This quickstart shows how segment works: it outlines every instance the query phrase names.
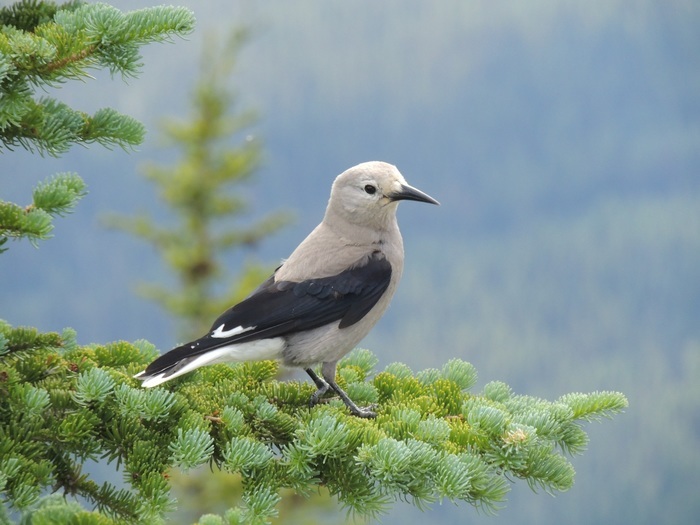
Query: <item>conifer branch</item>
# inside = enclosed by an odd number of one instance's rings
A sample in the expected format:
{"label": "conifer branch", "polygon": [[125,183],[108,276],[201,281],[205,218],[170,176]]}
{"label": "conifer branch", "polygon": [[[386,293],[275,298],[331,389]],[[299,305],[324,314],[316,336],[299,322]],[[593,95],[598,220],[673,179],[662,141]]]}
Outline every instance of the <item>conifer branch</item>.
{"label": "conifer branch", "polygon": [[[394,364],[375,374],[376,358],[367,350],[356,350],[340,363],[337,381],[360,402],[378,404],[376,420],[359,419],[348,414],[343,403],[333,398],[310,410],[307,401],[314,387],[306,382],[277,382],[278,365],[271,361],[206,367],[173,382],[169,389],[141,390],[132,375],[155,357],[155,348],[146,342],[77,346],[74,331],[45,334],[0,323],[0,494],[3,504],[26,513],[42,513],[46,505],[56,506],[56,499],[43,500],[42,488],[83,496],[104,514],[90,514],[88,523],[111,523],[103,518],[129,523],[151,522],[173,509],[168,480],[171,469],[190,469],[203,464],[242,476],[244,492],[240,504],[226,513],[227,523],[266,523],[274,516],[284,487],[305,495],[324,487],[352,512],[375,517],[396,500],[407,500],[424,509],[437,501],[465,502],[490,512],[502,505],[513,479],[522,479],[533,488],[553,493],[570,489],[575,473],[565,454],[580,454],[587,438],[581,423],[619,413],[628,405],[624,395],[614,392],[566,395],[553,402],[515,394],[502,382],[488,383],[480,393],[471,393],[477,375],[471,364],[454,358],[442,367],[414,374],[406,365]],[[84,459],[106,457],[124,472],[130,488],[118,490],[109,484],[99,485],[81,473],[80,464]],[[64,503],[62,513],[85,513],[71,503]],[[208,516],[201,523],[223,523],[220,517]]]}
{"label": "conifer branch", "polygon": [[10,238],[18,239],[25,238],[34,244],[38,241],[50,238],[54,227],[51,217],[63,216],[71,212],[79,200],[87,194],[84,181],[75,173],[63,173],[43,182],[36,186],[33,193],[33,202],[26,206],[22,207],[10,202],[0,200],[0,253],[5,249],[1,246]]}
{"label": "conifer branch", "polygon": [[51,73],[62,70],[68,65],[77,63],[94,54],[96,50],[96,45],[91,45],[74,54],[62,58],[53,62],[49,62],[44,68],[47,73]]}
{"label": "conifer branch", "polygon": [[[141,123],[110,108],[101,109],[91,115],[72,108],[52,97],[36,97],[35,91],[46,86],[58,86],[68,80],[86,78],[90,68],[106,68],[125,77],[134,76],[140,68],[139,46],[152,42],[169,41],[176,35],[184,36],[193,30],[194,15],[185,8],[164,6],[123,13],[110,5],[70,2],[60,6],[48,1],[24,0],[0,9],[0,132],[0,150],[18,147],[50,156],[59,156],[75,145],[97,143],[106,147],[132,148],[143,141],[146,131]],[[55,188],[62,176],[38,189],[54,191],[40,203],[36,202],[25,207],[0,200],[0,252],[7,250],[8,238],[27,238],[32,243],[49,238],[53,227],[52,218],[69,212],[85,192],[83,182],[75,175],[73,181],[80,181],[81,189]]]}

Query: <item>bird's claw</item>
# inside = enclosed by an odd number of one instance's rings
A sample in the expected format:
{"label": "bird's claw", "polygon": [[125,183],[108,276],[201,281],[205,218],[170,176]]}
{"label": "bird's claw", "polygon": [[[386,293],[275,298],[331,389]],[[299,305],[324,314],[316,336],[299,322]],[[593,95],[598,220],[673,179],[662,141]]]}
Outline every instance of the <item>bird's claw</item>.
{"label": "bird's claw", "polygon": [[317,390],[311,395],[309,402],[309,409],[313,407],[324,400],[322,398],[329,390],[333,390],[348,408],[351,413],[357,417],[364,418],[376,418],[377,414],[374,411],[377,405],[373,404],[367,407],[358,407],[340,387],[331,379],[326,376],[326,380],[321,379],[311,368],[304,369],[309,375],[317,386]]}
{"label": "bird's claw", "polygon": [[372,404],[366,407],[348,407],[353,415],[361,418],[372,419],[377,417],[377,413],[373,410],[378,406],[376,404]]}
{"label": "bird's claw", "polygon": [[[372,404],[366,407],[357,407],[354,403],[351,405],[346,403],[349,410],[354,416],[367,419],[372,419],[377,417],[377,413],[373,410],[378,406],[376,404]],[[326,388],[324,389],[319,389],[311,395],[309,402],[309,407],[310,409],[317,405],[317,404],[327,402],[327,399],[323,399],[323,395],[330,389]],[[339,396],[332,398],[337,400]]]}

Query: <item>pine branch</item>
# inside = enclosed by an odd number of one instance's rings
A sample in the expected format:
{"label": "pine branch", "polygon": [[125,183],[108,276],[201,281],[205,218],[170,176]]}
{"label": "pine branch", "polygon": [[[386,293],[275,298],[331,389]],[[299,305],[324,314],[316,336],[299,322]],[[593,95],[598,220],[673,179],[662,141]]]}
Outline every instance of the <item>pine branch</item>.
{"label": "pine branch", "polygon": [[[161,6],[124,13],[106,4],[71,4],[66,8],[47,8],[44,3],[24,2],[0,11],[0,19],[5,25],[0,36],[0,138],[7,149],[17,146],[57,157],[76,144],[88,144],[96,141],[105,146],[131,147],[142,142],[144,135],[143,125],[111,109],[100,110],[92,117],[50,98],[33,99],[34,89],[46,86],[59,86],[65,81],[89,77],[88,69],[106,68],[125,77],[136,76],[141,66],[139,46],[149,43],[171,40],[174,35],[185,35],[193,29],[194,18],[191,12],[183,8]],[[53,13],[52,19],[47,19],[47,13]]]}
{"label": "pine branch", "polygon": [[[41,512],[50,503],[40,497],[43,487],[79,495],[94,503],[103,514],[94,518],[132,523],[154,521],[172,509],[168,478],[172,468],[188,470],[204,463],[244,478],[241,504],[225,513],[226,523],[265,523],[276,514],[283,488],[307,495],[324,487],[352,512],[375,517],[397,500],[407,500],[424,509],[437,501],[465,502],[490,512],[502,504],[510,487],[509,479],[522,479],[533,488],[553,493],[570,489],[575,473],[565,454],[581,452],[582,423],[621,412],[628,405],[625,396],[614,391],[566,395],[554,402],[515,394],[502,382],[488,383],[480,393],[471,393],[477,374],[470,364],[454,358],[442,367],[414,374],[407,366],[395,363],[375,375],[376,358],[367,350],[356,350],[340,363],[337,381],[360,403],[377,403],[378,416],[374,421],[349,416],[343,403],[333,398],[310,410],[307,401],[315,387],[307,382],[275,381],[278,365],[269,361],[232,366],[218,365],[204,368],[169,383],[169,389],[142,390],[132,376],[154,357],[156,350],[148,343],[77,346],[74,331],[46,334],[1,323],[0,336],[0,494],[4,503],[24,512]],[[79,471],[82,460],[104,456],[122,468],[130,488],[118,490],[108,484],[100,486]],[[222,523],[221,517],[207,516],[200,523]],[[65,513],[85,512],[65,503]]]}
{"label": "pine branch", "polygon": [[50,238],[54,227],[52,217],[63,216],[71,212],[82,197],[86,195],[85,182],[75,173],[62,173],[36,186],[33,192],[33,202],[25,207],[21,207],[13,203],[0,200],[0,252],[3,251],[2,244],[9,238],[19,239],[26,238],[33,244],[40,240]]}
{"label": "pine branch", "polygon": [[66,56],[58,60],[48,63],[44,66],[44,70],[48,73],[52,73],[60,71],[64,69],[69,65],[75,64],[80,62],[93,55],[97,48],[95,45],[91,45],[74,54]]}
{"label": "pine branch", "polygon": [[[123,13],[109,5],[72,2],[59,6],[52,2],[25,0],[0,9],[0,149],[4,147],[9,150],[19,147],[44,155],[59,156],[75,145],[97,143],[108,148],[117,147],[128,149],[142,142],[146,131],[141,123],[110,108],[103,108],[91,115],[74,109],[54,98],[35,96],[35,91],[46,86],[56,87],[69,80],[87,78],[89,68],[107,68],[114,74],[118,72],[124,77],[134,76],[140,69],[139,47],[150,42],[170,41],[175,35],[183,36],[193,30],[194,16],[188,9],[162,6]],[[53,225],[52,218],[70,212],[76,203],[85,193],[84,183],[76,176],[58,175],[54,180],[36,187],[33,204],[23,207],[0,200],[0,252],[7,250],[8,238],[25,238],[34,244],[51,236]]]}

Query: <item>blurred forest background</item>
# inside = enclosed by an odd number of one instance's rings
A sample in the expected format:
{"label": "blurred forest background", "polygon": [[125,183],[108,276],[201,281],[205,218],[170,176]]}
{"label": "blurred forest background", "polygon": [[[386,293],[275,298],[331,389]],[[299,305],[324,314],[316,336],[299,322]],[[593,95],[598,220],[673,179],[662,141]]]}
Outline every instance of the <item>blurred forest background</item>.
{"label": "blurred forest background", "polygon": [[[2,152],[0,175],[2,199],[28,203],[35,182],[59,171],[78,171],[91,191],[70,217],[56,221],[56,238],[35,247],[15,242],[0,260],[0,319],[45,330],[77,329],[80,343],[148,339],[164,351],[177,342],[177,327],[157,306],[133,294],[136,281],[167,282],[158,254],[134,237],[104,228],[104,213],[132,214],[146,210],[167,221],[168,215],[139,169],[146,161],[172,163],[173,151],[159,147],[158,123],[165,117],[185,117],[206,33],[228,34],[234,27],[248,26],[252,37],[241,53],[235,85],[241,107],[256,109],[261,119],[251,131],[263,144],[263,167],[244,190],[252,209],[250,221],[277,209],[293,213],[296,220],[248,252],[231,256],[227,262],[233,270],[252,260],[275,266],[321,219],[333,177],[353,164],[374,159],[395,163],[411,183],[441,200],[442,207],[401,206],[399,213],[408,256],[403,282],[386,317],[362,344],[380,356],[380,368],[395,360],[417,369],[442,366],[452,356],[473,362],[483,383],[503,379],[517,392],[552,398],[570,391],[620,390],[630,398],[630,410],[610,424],[589,426],[590,451],[574,460],[578,482],[572,491],[550,498],[515,482],[507,507],[494,517],[445,503],[424,514],[407,504],[398,504],[381,523],[409,525],[425,522],[499,524],[692,523],[700,512],[700,77],[700,3],[690,0],[589,1],[339,1],[175,2],[193,8],[199,23],[190,40],[145,48],[143,75],[125,84],[99,72],[95,81],[61,88],[57,96],[75,108],[90,111],[108,105],[142,120],[151,133],[137,152],[76,148],[60,159],[36,157],[24,151]],[[143,2],[114,0],[111,4],[125,11],[143,7]]]}

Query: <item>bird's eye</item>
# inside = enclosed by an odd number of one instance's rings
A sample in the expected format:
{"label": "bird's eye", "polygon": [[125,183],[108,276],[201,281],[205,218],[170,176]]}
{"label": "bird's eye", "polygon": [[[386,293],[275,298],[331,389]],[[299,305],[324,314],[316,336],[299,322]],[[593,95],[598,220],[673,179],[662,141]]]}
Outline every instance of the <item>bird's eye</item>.
{"label": "bird's eye", "polygon": [[366,193],[371,195],[375,193],[376,191],[376,187],[372,185],[368,184],[364,186],[364,189]]}

